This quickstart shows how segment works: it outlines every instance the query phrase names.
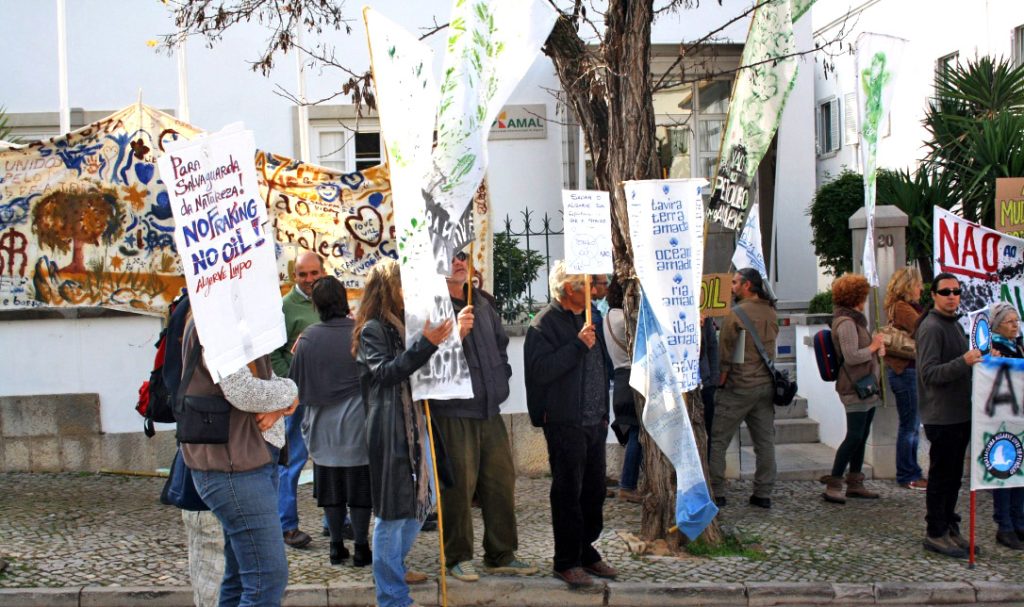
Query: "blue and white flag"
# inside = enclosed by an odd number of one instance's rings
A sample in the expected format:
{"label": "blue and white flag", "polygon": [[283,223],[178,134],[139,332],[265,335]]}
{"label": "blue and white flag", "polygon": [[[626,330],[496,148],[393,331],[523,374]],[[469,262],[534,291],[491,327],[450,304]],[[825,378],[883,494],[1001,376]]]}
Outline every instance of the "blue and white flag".
{"label": "blue and white flag", "polygon": [[675,468],[677,483],[676,508],[676,523],[679,530],[692,540],[697,538],[718,513],[718,509],[711,498],[703,474],[700,455],[695,441],[682,387],[673,368],[665,333],[657,319],[645,294],[642,294],[629,384],[646,399],[642,420],[645,428]]}
{"label": "blue and white flag", "polygon": [[756,202],[751,204],[751,208],[737,242],[737,246],[731,261],[736,270],[748,267],[753,268],[758,271],[764,281],[764,285],[770,296],[774,297],[770,284],[766,265],[764,257],[760,226],[759,206]]}
{"label": "blue and white flag", "polygon": [[685,392],[700,387],[699,352],[700,346],[699,303],[703,266],[703,214],[701,188],[708,183],[702,179],[629,181],[624,183],[635,269],[643,290],[633,357],[630,385],[646,398],[642,420],[644,427],[675,468],[677,479],[676,523],[679,529],[691,539],[697,538],[718,512],[708,492],[684,397]]}

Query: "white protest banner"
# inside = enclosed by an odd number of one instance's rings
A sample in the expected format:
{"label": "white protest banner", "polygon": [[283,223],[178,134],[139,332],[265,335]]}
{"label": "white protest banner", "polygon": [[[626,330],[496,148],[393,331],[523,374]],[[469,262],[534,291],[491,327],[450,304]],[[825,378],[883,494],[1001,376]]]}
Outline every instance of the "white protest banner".
{"label": "white protest banner", "polygon": [[879,287],[879,281],[875,259],[874,221],[875,217],[877,162],[880,129],[889,113],[890,102],[906,40],[889,36],[863,32],[857,40],[856,72],[859,81],[858,94],[861,145],[860,149],[864,170],[863,176],[865,192],[864,196],[867,219],[867,227],[862,261],[864,274],[872,287]]}
{"label": "white protest banner", "polygon": [[1024,240],[1000,233],[971,222],[935,206],[933,214],[933,237],[934,273],[948,272],[957,277],[963,289],[959,311],[963,313],[961,324],[968,330],[966,314],[985,307],[997,301],[1005,301],[1012,304],[1023,317],[1024,281]]}
{"label": "white protest banner", "polygon": [[[428,233],[421,189],[424,176],[429,169],[434,115],[437,99],[431,66],[433,54],[430,48],[400,27],[371,9],[365,8],[363,13],[369,39],[381,132],[388,156],[399,259],[403,286],[407,344],[418,339],[427,320],[436,325],[455,317],[445,279],[437,274]],[[469,370],[456,327],[424,367],[411,377],[412,397],[418,399],[472,398],[473,393]]]}
{"label": "white protest banner", "polygon": [[598,191],[582,191],[562,190],[564,226],[565,260],[570,274],[610,274],[613,270],[611,243],[610,197],[608,192]]}
{"label": "white protest banner", "polygon": [[786,101],[795,84],[797,71],[796,42],[792,24],[805,13],[814,0],[775,0],[769,0],[756,9],[739,65],[750,66],[738,72],[735,80],[712,194],[707,209],[707,221],[720,223],[726,229],[737,230],[743,225],[748,212],[751,181],[777,130]]}
{"label": "white protest banner", "polygon": [[455,247],[453,232],[483,179],[488,161],[486,141],[491,126],[505,102],[538,55],[558,16],[548,3],[541,0],[453,0],[439,103],[436,116],[437,144],[432,157],[432,170],[423,188],[421,204],[425,205],[438,273],[447,274]]}
{"label": "white protest banner", "polygon": [[664,331],[652,309],[647,294],[642,293],[629,384],[645,398],[642,421],[645,428],[675,468],[677,480],[676,509],[676,523],[680,531],[692,540],[697,538],[716,515],[718,511],[709,494],[683,393],[684,389],[673,367],[668,343],[672,336]]}
{"label": "white protest banner", "polygon": [[254,134],[236,123],[217,133],[166,144],[164,155],[157,159],[161,179],[167,186],[175,223],[174,238],[182,263],[196,326],[204,351],[205,362],[215,382],[238,370],[254,359],[269,353],[287,341],[276,267],[273,238],[268,234],[268,214],[257,185]]}
{"label": "white protest banner", "polygon": [[629,181],[623,184],[626,197],[635,270],[654,313],[666,334],[666,344],[672,354],[672,362],[683,390],[694,390],[700,385],[699,368],[699,309],[702,279],[704,241],[701,187],[708,183],[702,179]]}
{"label": "white protest banner", "polygon": [[1021,444],[1024,439],[1024,359],[1014,359],[988,356],[973,367],[972,376],[971,485],[971,490],[1024,487],[1024,449]]}

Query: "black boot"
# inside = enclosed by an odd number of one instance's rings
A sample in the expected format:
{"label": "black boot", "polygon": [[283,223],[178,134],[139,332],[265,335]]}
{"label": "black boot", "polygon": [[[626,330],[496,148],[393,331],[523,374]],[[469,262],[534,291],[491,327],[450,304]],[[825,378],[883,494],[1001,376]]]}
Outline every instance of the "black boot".
{"label": "black boot", "polygon": [[329,556],[331,565],[339,565],[345,560],[349,558],[350,554],[343,541],[333,542],[330,543],[330,554]]}
{"label": "black boot", "polygon": [[353,566],[358,567],[364,567],[372,564],[372,552],[368,543],[356,543],[354,549],[353,562]]}

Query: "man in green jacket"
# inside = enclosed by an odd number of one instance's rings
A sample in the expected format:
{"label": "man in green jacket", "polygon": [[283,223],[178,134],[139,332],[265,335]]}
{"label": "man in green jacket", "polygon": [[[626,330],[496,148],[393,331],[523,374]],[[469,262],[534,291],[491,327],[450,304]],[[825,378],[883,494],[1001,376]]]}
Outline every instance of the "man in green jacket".
{"label": "man in green jacket", "polygon": [[[319,317],[313,307],[311,299],[312,284],[324,275],[323,260],[314,252],[304,252],[296,260],[293,271],[293,288],[282,300],[288,341],[270,355],[275,375],[288,378],[292,359],[292,347],[303,330],[310,325],[319,322]],[[312,541],[311,536],[299,529],[296,494],[299,476],[308,458],[308,452],[301,434],[301,426],[304,409],[301,403],[293,415],[285,419],[288,453],[288,464],[279,468],[279,499],[278,507],[285,543],[294,548],[303,548]]]}

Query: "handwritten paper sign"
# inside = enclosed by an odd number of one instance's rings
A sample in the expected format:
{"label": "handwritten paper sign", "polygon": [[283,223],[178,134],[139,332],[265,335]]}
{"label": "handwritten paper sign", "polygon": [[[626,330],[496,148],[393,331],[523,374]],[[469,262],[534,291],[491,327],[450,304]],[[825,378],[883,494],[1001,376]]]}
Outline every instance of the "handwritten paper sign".
{"label": "handwritten paper sign", "polygon": [[1002,233],[1020,238],[1024,236],[1024,178],[997,178],[995,199],[996,205],[996,229]]}
{"label": "handwritten paper sign", "polygon": [[252,360],[277,348],[287,341],[277,276],[273,237],[268,233],[268,215],[256,183],[254,135],[236,123],[217,133],[167,147],[167,153],[158,159],[159,174],[167,186],[175,224],[174,238],[180,256],[198,333],[204,348],[204,359],[215,381],[237,370]]}
{"label": "handwritten paper sign", "polygon": [[711,317],[722,317],[727,316],[731,308],[731,282],[732,274],[726,273],[715,273],[702,275],[700,306],[701,311]]}
{"label": "handwritten paper sign", "polygon": [[577,191],[563,190],[562,194],[564,214],[565,244],[565,259],[569,272],[573,274],[607,274],[613,272],[611,244],[611,226],[609,193],[600,191]]}

